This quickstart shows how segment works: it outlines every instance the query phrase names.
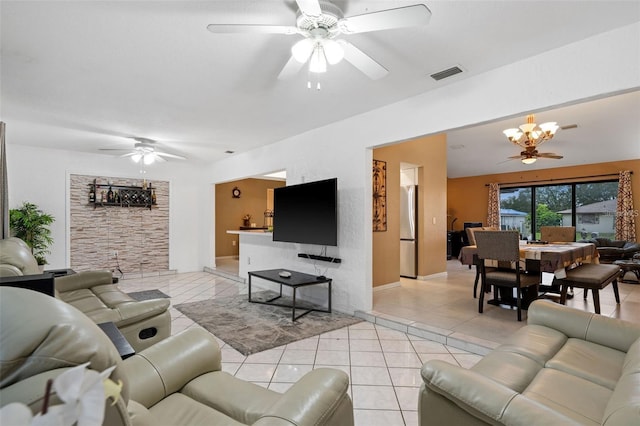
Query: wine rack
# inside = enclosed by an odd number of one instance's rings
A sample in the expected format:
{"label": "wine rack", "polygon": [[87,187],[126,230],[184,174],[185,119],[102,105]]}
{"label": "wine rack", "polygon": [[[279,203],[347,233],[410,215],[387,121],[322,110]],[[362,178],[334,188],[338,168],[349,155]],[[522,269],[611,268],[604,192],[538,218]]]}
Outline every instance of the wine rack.
{"label": "wine rack", "polygon": [[98,183],[96,179],[92,183],[88,184],[89,188],[89,204],[95,208],[111,206],[118,207],[140,207],[152,209],[156,204],[155,189],[150,185],[146,187],[118,185],[106,183]]}

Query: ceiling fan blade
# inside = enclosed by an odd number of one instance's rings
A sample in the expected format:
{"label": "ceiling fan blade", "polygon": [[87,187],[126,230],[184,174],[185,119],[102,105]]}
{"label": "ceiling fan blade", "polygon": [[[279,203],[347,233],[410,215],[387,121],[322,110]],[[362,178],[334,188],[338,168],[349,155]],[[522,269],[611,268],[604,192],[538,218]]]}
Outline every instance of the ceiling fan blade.
{"label": "ceiling fan blade", "polygon": [[131,148],[99,148],[99,151],[130,151]]}
{"label": "ceiling fan blade", "polygon": [[138,152],[131,152],[124,154],[118,157],[123,158],[130,157],[136,154],[138,154]]}
{"label": "ceiling fan blade", "polygon": [[299,32],[298,28],[291,26],[263,25],[247,24],[210,24],[206,27],[210,32],[214,33],[231,34],[235,33],[258,34],[282,34],[289,35],[298,34]]}
{"label": "ceiling fan blade", "polygon": [[514,155],[516,156],[511,156],[507,158],[509,159],[519,159],[523,157],[522,155]]}
{"label": "ceiling fan blade", "polygon": [[298,62],[292,55],[288,61],[283,68],[278,76],[278,80],[283,80],[291,78],[298,73],[305,64]]}
{"label": "ceiling fan blade", "polygon": [[154,152],[157,156],[164,157],[172,158],[176,159],[185,160],[186,158],[186,157],[178,155],[163,152],[155,151]]}
{"label": "ceiling fan blade", "polygon": [[358,15],[342,19],[339,24],[341,32],[345,34],[351,34],[392,29],[426,25],[429,21],[431,16],[430,10],[422,4],[421,4]]}
{"label": "ceiling fan blade", "polygon": [[350,43],[349,43],[344,40],[337,40],[344,49],[344,59],[349,62],[372,80],[377,80],[384,77],[388,74],[388,70],[362,51]]}
{"label": "ceiling fan blade", "polygon": [[570,125],[560,126],[561,131],[562,130],[565,130],[574,129],[578,127],[578,125],[576,124],[568,124]]}
{"label": "ceiling fan blade", "polygon": [[295,0],[301,12],[305,15],[310,16],[320,16],[322,13],[319,2],[318,0]]}
{"label": "ceiling fan blade", "polygon": [[537,156],[543,158],[562,159],[563,157],[563,156],[553,153],[538,153]]}

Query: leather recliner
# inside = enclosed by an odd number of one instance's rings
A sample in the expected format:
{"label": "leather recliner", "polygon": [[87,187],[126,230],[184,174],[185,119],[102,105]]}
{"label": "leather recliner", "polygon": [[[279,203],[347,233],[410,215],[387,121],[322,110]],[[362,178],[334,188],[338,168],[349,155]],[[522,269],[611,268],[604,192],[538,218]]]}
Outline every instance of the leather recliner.
{"label": "leather recliner", "polygon": [[[55,289],[56,297],[76,307],[96,323],[113,322],[136,351],[146,348],[169,336],[171,332],[171,318],[169,310],[170,299],[156,299],[141,301],[136,301],[118,288],[113,282],[111,271],[85,271],[55,278]],[[0,276],[23,276],[41,274],[40,270],[35,259],[24,242],[16,238],[0,240]]]}
{"label": "leather recliner", "polygon": [[[104,424],[109,426],[132,425],[258,425],[266,426],[319,425],[353,426],[353,407],[348,393],[349,379],[345,372],[335,369],[321,368],[309,372],[282,394],[239,379],[221,370],[221,353],[215,337],[200,328],[191,328],[168,338],[123,361],[107,336],[91,321],[75,308],[54,298],[28,290],[9,287],[0,288],[0,405],[18,402],[26,404],[35,413],[41,410],[46,381],[75,366],[90,361],[90,368],[99,372],[116,365],[110,379],[123,381],[122,396],[115,405],[106,404]],[[50,405],[60,404],[54,392]]]}
{"label": "leather recliner", "polygon": [[640,244],[632,241],[614,240],[606,238],[595,238],[587,240],[582,240],[580,241],[595,244],[599,254],[599,261],[602,263],[612,263],[617,260],[623,260],[632,259],[635,254],[640,252]]}

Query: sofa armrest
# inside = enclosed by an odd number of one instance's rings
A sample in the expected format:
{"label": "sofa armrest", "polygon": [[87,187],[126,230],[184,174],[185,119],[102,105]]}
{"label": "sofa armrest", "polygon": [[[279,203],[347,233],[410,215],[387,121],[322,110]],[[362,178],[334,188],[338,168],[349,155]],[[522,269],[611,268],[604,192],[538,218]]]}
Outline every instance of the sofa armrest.
{"label": "sofa armrest", "polygon": [[116,309],[121,319],[116,322],[116,326],[120,327],[139,322],[145,319],[160,315],[168,309],[170,304],[170,299],[164,298],[160,299],[152,299],[119,304]]}
{"label": "sofa armrest", "polygon": [[278,401],[253,424],[258,425],[297,425],[310,424],[317,425],[321,424],[354,425],[352,404],[347,392],[349,385],[349,378],[343,371],[329,368],[318,368],[306,374],[286,391]]}
{"label": "sofa armrest", "polygon": [[205,373],[221,370],[221,353],[217,341],[211,334],[200,328],[191,328],[161,341],[124,361],[123,366],[125,373],[128,378],[130,387],[130,398],[142,404],[148,408],[169,395],[178,391],[191,380]]}
{"label": "sofa armrest", "polygon": [[530,305],[528,313],[528,324],[536,324],[548,327],[561,332],[569,337],[581,339],[626,352],[633,343],[640,337],[640,324],[633,323],[612,318],[563,306],[548,300],[537,300]]}
{"label": "sofa armrest", "polygon": [[57,291],[64,292],[81,289],[87,289],[99,285],[112,284],[112,273],[108,271],[85,271],[74,274],[57,277],[55,279],[55,286]]}
{"label": "sofa armrest", "polygon": [[431,360],[423,365],[421,372],[426,390],[434,392],[449,400],[461,409],[487,423],[523,425],[576,424],[573,420],[538,403],[509,388],[490,379],[476,372],[439,360]]}

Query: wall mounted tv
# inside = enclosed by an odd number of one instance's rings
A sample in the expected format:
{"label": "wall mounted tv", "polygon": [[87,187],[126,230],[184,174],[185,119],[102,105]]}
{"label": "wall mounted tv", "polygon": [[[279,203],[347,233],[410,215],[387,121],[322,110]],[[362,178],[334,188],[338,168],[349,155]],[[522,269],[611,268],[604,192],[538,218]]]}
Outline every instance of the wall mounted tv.
{"label": "wall mounted tv", "polygon": [[282,187],[274,189],[274,204],[273,241],[301,243],[330,246],[337,246],[337,178]]}

